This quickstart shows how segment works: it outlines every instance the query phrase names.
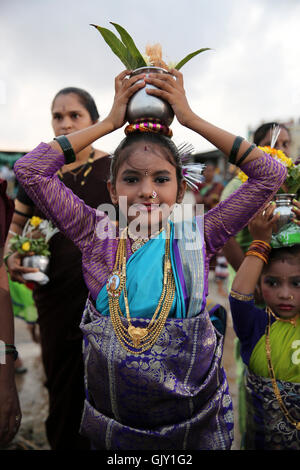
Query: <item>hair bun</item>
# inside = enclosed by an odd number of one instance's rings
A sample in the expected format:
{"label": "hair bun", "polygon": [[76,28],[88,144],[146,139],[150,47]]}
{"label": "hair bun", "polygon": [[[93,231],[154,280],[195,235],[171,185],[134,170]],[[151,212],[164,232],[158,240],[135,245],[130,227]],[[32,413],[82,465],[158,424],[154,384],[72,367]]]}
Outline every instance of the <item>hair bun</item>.
{"label": "hair bun", "polygon": [[173,133],[171,129],[167,126],[163,124],[158,120],[152,119],[146,119],[128,125],[125,129],[124,131],[126,135],[128,135],[136,132],[139,133],[147,132],[150,133],[156,133],[164,135],[168,137],[172,137]]}

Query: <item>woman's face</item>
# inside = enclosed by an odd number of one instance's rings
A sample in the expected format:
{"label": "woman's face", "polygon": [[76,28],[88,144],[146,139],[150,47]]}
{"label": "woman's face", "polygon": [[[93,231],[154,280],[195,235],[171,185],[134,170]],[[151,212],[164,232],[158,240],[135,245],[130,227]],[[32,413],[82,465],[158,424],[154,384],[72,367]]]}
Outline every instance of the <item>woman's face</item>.
{"label": "woman's face", "polygon": [[274,313],[283,318],[291,318],[300,312],[300,266],[298,262],[283,260],[272,261],[272,262],[265,273],[262,274],[260,286],[263,297],[267,305],[272,309]]}
{"label": "woman's face", "polygon": [[66,135],[70,133],[87,127],[93,124],[92,120],[89,113],[79,100],[77,94],[73,93],[63,94],[58,95],[53,104],[52,111],[52,125],[55,136]]}
{"label": "woman's face", "polygon": [[[129,156],[121,165],[117,174],[115,185],[109,182],[108,187],[114,204],[118,204],[123,216],[125,211],[129,223],[138,220],[141,226],[149,233],[154,232],[150,228],[156,226],[166,219],[172,211],[173,207],[176,202],[181,202],[185,191],[185,182],[181,181],[179,189],[177,180],[176,167],[167,160],[166,149],[161,149],[159,145],[140,142],[131,146]],[[126,198],[121,202],[121,196]]]}
{"label": "woman's face", "polygon": [[[277,139],[275,146],[276,149],[279,150],[283,151],[286,156],[290,158],[290,154],[291,140],[289,134],[286,129],[285,129],[281,127],[280,129],[280,133]],[[270,129],[265,137],[260,141],[259,145],[262,146],[270,146],[271,144],[272,130]]]}

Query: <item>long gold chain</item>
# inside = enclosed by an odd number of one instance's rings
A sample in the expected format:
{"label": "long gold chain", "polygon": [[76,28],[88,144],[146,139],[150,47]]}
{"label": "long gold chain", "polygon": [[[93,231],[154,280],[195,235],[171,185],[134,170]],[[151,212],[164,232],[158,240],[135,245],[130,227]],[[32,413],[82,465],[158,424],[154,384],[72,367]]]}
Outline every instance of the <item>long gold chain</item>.
{"label": "long gold chain", "polygon": [[[122,233],[119,242],[114,269],[107,283],[107,287],[110,313],[111,319],[115,333],[123,348],[129,352],[137,355],[151,348],[161,334],[168,316],[174,299],[175,291],[175,283],[171,265],[170,250],[170,227],[168,223],[165,245],[164,266],[163,286],[161,295],[156,309],[147,327],[143,328],[133,326],[131,321],[126,284],[126,239],[127,227]],[[126,327],[122,320],[124,316],[119,304],[119,298],[123,290],[124,297],[127,325]]]}
{"label": "long gold chain", "polygon": [[[93,148],[86,162],[72,170],[67,171],[66,173],[70,173],[72,175],[75,182],[77,181],[77,178],[82,171],[84,171],[83,178],[80,184],[83,186],[85,185],[86,179],[88,175],[92,170],[93,162],[94,164],[95,151]],[[63,179],[64,174],[60,169],[57,173],[60,179]]]}
{"label": "long gold chain", "polygon": [[271,315],[275,316],[272,311],[268,306],[265,311],[268,313],[268,323],[266,329],[266,352],[267,358],[268,368],[272,383],[274,393],[277,400],[283,413],[289,422],[294,426],[295,426],[298,431],[300,430],[300,422],[293,419],[287,409],[282,399],[277,383],[274,370],[271,359],[270,331],[271,325]]}

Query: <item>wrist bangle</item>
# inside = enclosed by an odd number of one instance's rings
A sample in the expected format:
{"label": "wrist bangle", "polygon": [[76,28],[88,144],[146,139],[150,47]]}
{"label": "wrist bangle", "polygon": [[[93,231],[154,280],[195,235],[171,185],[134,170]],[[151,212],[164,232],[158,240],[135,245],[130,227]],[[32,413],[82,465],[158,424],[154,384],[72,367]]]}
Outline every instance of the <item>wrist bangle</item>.
{"label": "wrist bangle", "polygon": [[6,254],[3,259],[4,261],[4,263],[8,269],[8,266],[7,261],[9,257],[14,253],[10,252]]}
{"label": "wrist bangle", "polygon": [[13,355],[14,362],[18,357],[18,352],[15,346],[11,344],[7,344],[6,342],[5,347],[5,355],[6,355],[10,354]]}
{"label": "wrist bangle", "polygon": [[66,164],[68,164],[73,163],[76,159],[75,153],[69,140],[68,140],[66,136],[62,135],[54,138],[59,144],[60,145],[64,155]]}
{"label": "wrist bangle", "polygon": [[254,295],[252,294],[243,294],[233,290],[234,289],[231,289],[230,294],[230,296],[238,300],[248,302],[253,300],[254,299]]}
{"label": "wrist bangle", "polygon": [[242,142],[244,140],[242,137],[238,136],[235,139],[228,159],[230,163],[236,165],[236,157],[237,155]]}

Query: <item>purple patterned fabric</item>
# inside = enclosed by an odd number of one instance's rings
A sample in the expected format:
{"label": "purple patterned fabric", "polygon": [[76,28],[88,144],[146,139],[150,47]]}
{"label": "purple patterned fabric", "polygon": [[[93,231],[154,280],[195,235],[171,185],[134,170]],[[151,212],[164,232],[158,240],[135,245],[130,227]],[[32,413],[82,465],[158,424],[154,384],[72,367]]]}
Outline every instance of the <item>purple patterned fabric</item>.
{"label": "purple patterned fabric", "polygon": [[[73,241],[82,252],[83,273],[85,281],[94,301],[113,268],[118,243],[116,239],[107,238],[103,240],[97,236],[97,231],[104,225],[106,230],[114,230],[104,214],[89,207],[61,182],[55,174],[64,163],[64,156],[45,143],[41,143],[39,146],[16,162],[14,168],[17,178],[30,197],[48,218],[52,220],[62,233]],[[286,178],[286,168],[267,154],[242,166],[243,171],[248,175],[249,179],[228,198],[209,211],[204,216],[204,233],[206,248],[206,276],[208,276],[210,258],[225,244],[228,239],[245,227],[263,205],[272,198]],[[127,258],[132,254],[129,238],[127,240]]]}
{"label": "purple patterned fabric", "polygon": [[[230,449],[233,438],[233,421],[232,404],[224,371],[220,364],[222,355],[223,343],[221,336],[215,332],[207,313],[183,320],[169,319],[160,337],[152,349],[138,356],[131,355],[124,350],[114,334],[110,318],[102,315],[88,301],[81,325],[85,337],[84,358],[88,380],[87,387],[87,394],[81,427],[81,432],[89,438],[94,449],[121,450],[191,450]],[[137,320],[133,323],[137,326],[145,327],[149,320]]]}
{"label": "purple patterned fabric", "polygon": [[[110,318],[103,316],[88,302],[81,327],[85,336],[85,347],[84,352],[87,374],[87,397],[81,431],[90,438],[95,449],[153,449],[229,449],[233,438],[232,406],[225,374],[221,365],[222,341],[212,325],[206,311],[194,312],[196,316],[180,320],[168,319],[162,334],[152,349],[138,356],[131,355],[122,348],[115,336]],[[113,269],[118,241],[110,238],[100,239],[97,234],[101,228],[110,233],[115,228],[104,214],[87,206],[67,188],[62,183],[55,174],[64,163],[64,156],[43,143],[15,163],[16,176],[28,194],[57,227],[78,246],[82,252],[83,274],[91,296],[94,301]],[[286,177],[286,169],[269,155],[264,156],[243,166],[243,171],[250,177],[236,192],[204,215],[205,263],[204,283],[206,289],[210,258],[225,244],[228,239],[242,229],[263,205],[273,197]],[[131,255],[130,240],[127,238],[127,260]],[[134,323],[143,325],[149,320],[139,320]],[[199,227],[203,224],[203,219],[198,218]],[[193,299],[188,299],[191,307]]]}
{"label": "purple patterned fabric", "polygon": [[[300,450],[300,432],[288,421],[280,407],[274,393],[272,385],[271,379],[259,376],[247,369],[245,376],[246,393],[247,403],[247,415],[245,441],[245,450]],[[299,404],[300,384],[278,380],[277,383],[284,403],[289,413],[295,421],[300,421],[300,408]]]}

